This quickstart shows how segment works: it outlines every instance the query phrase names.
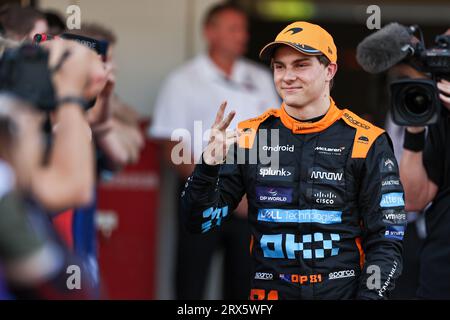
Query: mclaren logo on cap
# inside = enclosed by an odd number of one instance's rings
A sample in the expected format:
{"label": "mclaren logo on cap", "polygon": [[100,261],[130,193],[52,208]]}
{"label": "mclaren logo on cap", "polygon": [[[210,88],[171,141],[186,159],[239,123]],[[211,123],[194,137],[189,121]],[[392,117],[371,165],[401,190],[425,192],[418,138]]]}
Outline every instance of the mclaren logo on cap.
{"label": "mclaren logo on cap", "polygon": [[303,29],[304,28],[294,27],[296,28],[292,28],[286,31],[285,33],[292,32],[291,35],[295,34],[302,31]]}

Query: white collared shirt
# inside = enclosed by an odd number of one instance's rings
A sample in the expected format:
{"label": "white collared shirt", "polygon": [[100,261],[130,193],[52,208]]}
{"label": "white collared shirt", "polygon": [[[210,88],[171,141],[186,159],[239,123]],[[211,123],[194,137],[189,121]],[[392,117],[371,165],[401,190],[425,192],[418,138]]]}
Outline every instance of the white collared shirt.
{"label": "white collared shirt", "polygon": [[[230,79],[226,78],[225,74],[212,62],[208,55],[200,55],[182,66],[169,75],[159,93],[154,110],[153,122],[149,132],[150,137],[170,140],[175,129],[182,128],[194,135],[194,121],[202,121],[202,129],[204,133],[213,124],[218,109],[221,103],[226,100],[228,102],[226,114],[232,110],[236,110],[236,116],[228,128],[235,129],[238,122],[258,116],[268,109],[273,108],[279,108],[281,102],[275,90],[271,73],[263,67],[246,59],[239,59],[235,64]],[[197,156],[206,143],[209,137],[204,137],[202,145],[191,146]]]}

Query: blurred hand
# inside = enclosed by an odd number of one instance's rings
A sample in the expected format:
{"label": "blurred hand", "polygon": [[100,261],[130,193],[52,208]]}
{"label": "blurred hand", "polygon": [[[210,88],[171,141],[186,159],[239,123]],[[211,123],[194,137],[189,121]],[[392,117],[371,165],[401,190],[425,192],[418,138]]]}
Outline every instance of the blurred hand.
{"label": "blurred hand", "polygon": [[211,129],[210,139],[208,144],[203,153],[203,159],[207,165],[217,165],[223,163],[226,157],[228,151],[232,144],[237,143],[238,135],[237,131],[228,131],[226,130],[230,124],[235,115],[235,111],[231,111],[224,120],[224,114],[227,102],[223,102],[217,113],[215,121]]}
{"label": "blurred hand", "polygon": [[439,96],[443,105],[450,111],[450,82],[446,80],[442,79],[437,83],[437,86],[440,91]]}
{"label": "blurred hand", "polygon": [[109,130],[111,126],[110,120],[112,119],[113,111],[113,104],[114,90],[116,79],[111,70],[107,68],[106,70],[106,82],[102,89],[97,97],[96,103],[93,108],[90,109],[87,114],[87,118],[89,123],[93,128],[94,132],[98,130],[100,134],[106,132],[105,130]]}
{"label": "blurred hand", "polygon": [[425,130],[425,127],[407,127],[407,131],[409,131],[409,132],[414,134],[419,133]]}
{"label": "blurred hand", "polygon": [[241,201],[235,210],[235,215],[241,218],[247,218],[248,214],[248,205],[247,196],[245,195],[241,200]]}
{"label": "blurred hand", "polygon": [[49,67],[54,70],[53,75],[53,81],[57,97],[60,98],[66,96],[85,97],[84,92],[89,82],[89,76],[92,65],[94,52],[91,50],[73,41],[69,41],[60,39],[55,39],[55,40],[43,43],[43,46],[47,47],[50,53],[49,58]]}

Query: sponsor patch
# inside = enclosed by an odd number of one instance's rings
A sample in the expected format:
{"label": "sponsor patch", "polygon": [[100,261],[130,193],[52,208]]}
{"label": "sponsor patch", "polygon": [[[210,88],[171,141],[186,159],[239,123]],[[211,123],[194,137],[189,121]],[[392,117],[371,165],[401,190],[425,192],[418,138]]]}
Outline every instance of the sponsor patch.
{"label": "sponsor patch", "polygon": [[355,270],[350,269],[352,270],[344,270],[333,272],[330,273],[328,279],[331,280],[339,279],[343,278],[356,277]]}
{"label": "sponsor patch", "polygon": [[270,187],[256,186],[256,194],[257,202],[272,203],[292,203],[293,188]]}
{"label": "sponsor patch", "polygon": [[274,168],[268,167],[260,167],[258,170],[258,180],[261,181],[283,181],[292,182],[294,179],[295,168],[293,167]]}
{"label": "sponsor patch", "polygon": [[278,145],[276,146],[263,146],[262,149],[263,151],[280,152],[288,152],[293,153],[295,149],[294,145]]}
{"label": "sponsor patch", "polygon": [[391,158],[383,158],[380,164],[381,167],[380,170],[383,173],[388,173],[397,172],[397,168],[395,160]]}
{"label": "sponsor patch", "polygon": [[399,193],[393,192],[395,193],[390,193],[382,194],[382,198],[380,202],[380,206],[383,208],[390,207],[397,207],[404,206],[403,193],[397,192]]}
{"label": "sponsor patch", "polygon": [[397,240],[403,240],[404,235],[405,231],[405,226],[403,225],[399,225],[401,226],[388,226],[386,229],[385,234],[385,238]]}
{"label": "sponsor patch", "polygon": [[329,189],[323,186],[322,187],[308,188],[306,193],[307,201],[313,204],[320,205],[326,207],[339,207],[343,205],[343,201],[341,195],[337,191],[333,189]]}
{"label": "sponsor patch", "polygon": [[279,223],[308,223],[331,224],[342,223],[341,217],[342,213],[341,211],[332,211],[313,209],[306,209],[302,210],[292,209],[258,209],[258,221],[270,222]]}
{"label": "sponsor patch", "polygon": [[272,273],[258,272],[254,274],[256,275],[255,276],[254,279],[257,280],[265,280],[270,281],[268,280],[273,280],[274,277]]}
{"label": "sponsor patch", "polygon": [[406,223],[407,222],[407,218],[406,213],[402,210],[388,209],[382,211],[383,217],[383,222],[387,223],[388,224],[393,224],[397,225]]}
{"label": "sponsor patch", "polygon": [[390,190],[394,189],[399,190],[399,188],[402,186],[398,177],[391,176],[382,180],[381,185],[381,189],[384,190]]}
{"label": "sponsor patch", "polygon": [[297,274],[280,274],[279,276],[280,280],[282,280],[286,282],[299,284],[302,285],[309,284],[318,283],[322,282],[322,275],[320,274],[303,275]]}
{"label": "sponsor patch", "polygon": [[308,178],[309,182],[320,183],[326,184],[341,185],[345,184],[344,170],[342,169],[338,169],[334,171],[327,170],[319,167],[314,167],[309,169],[308,174]]}
{"label": "sponsor patch", "polygon": [[317,146],[315,149],[316,152],[320,154],[331,155],[341,156],[345,149],[345,146],[339,147],[331,147],[321,146]]}

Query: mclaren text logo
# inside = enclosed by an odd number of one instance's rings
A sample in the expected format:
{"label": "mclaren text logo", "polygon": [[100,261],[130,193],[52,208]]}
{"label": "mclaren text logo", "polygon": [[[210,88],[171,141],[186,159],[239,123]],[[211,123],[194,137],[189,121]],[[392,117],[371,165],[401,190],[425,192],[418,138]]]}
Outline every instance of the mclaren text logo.
{"label": "mclaren text logo", "polygon": [[321,154],[332,155],[336,155],[340,156],[345,149],[345,147],[344,146],[337,148],[329,147],[317,146],[315,149],[315,151]]}

